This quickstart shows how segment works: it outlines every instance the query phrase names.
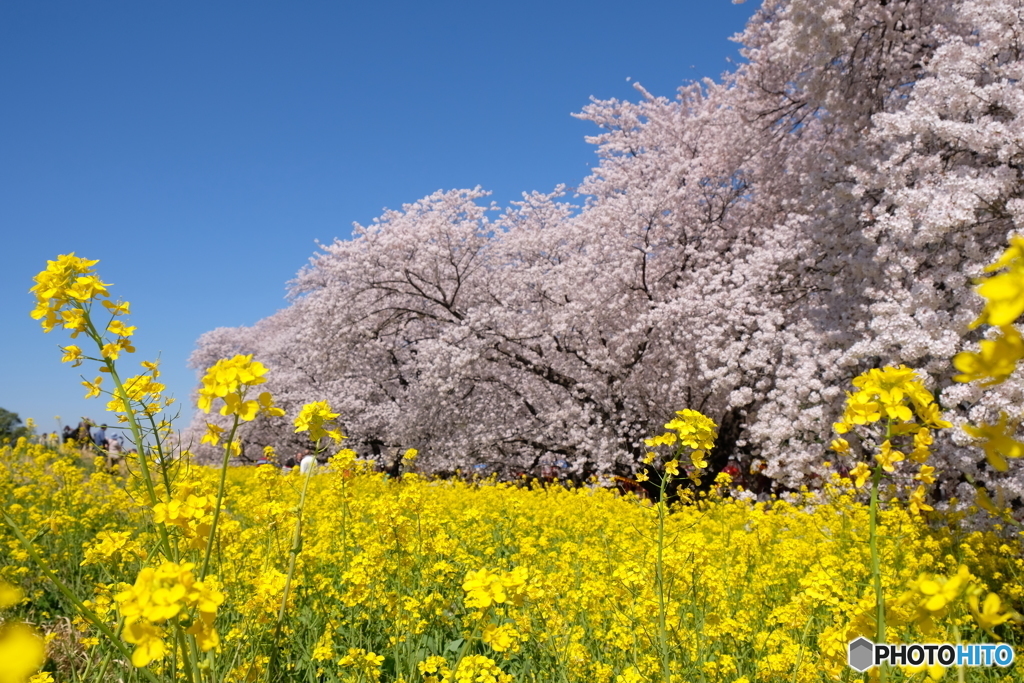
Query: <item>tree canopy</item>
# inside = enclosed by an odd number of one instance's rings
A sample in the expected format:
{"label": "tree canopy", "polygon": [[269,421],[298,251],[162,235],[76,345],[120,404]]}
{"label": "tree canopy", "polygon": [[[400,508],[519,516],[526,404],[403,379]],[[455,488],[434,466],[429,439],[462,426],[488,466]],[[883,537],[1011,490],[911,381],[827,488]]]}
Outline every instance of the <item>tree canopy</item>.
{"label": "tree canopy", "polygon": [[0,442],[11,440],[15,440],[22,436],[29,436],[30,430],[22,424],[22,421],[17,414],[2,408],[0,408]]}
{"label": "tree canopy", "polygon": [[[675,409],[700,409],[722,425],[717,465],[732,457],[746,467],[761,462],[767,475],[790,487],[818,477],[849,380],[867,368],[902,362],[919,370],[956,424],[994,419],[1002,409],[1022,413],[1024,385],[1016,375],[992,392],[953,382],[950,358],[982,334],[968,328],[982,306],[971,285],[1024,222],[1021,171],[1024,163],[1022,5],[1016,0],[767,0],[738,37],[746,61],[721,80],[685,84],[673,100],[638,89],[639,101],[594,100],[578,116],[595,124],[598,164],[573,197],[562,187],[498,209],[480,188],[435,193],[356,228],[352,238],[325,245],[293,282],[291,305],[252,327],[214,330],[201,337],[191,362],[199,369],[230,353],[253,353],[271,369],[268,386],[292,414],[306,401],[326,398],[341,411],[352,442],[372,451],[416,446],[423,464],[439,470],[484,463],[520,471],[557,458],[580,474],[634,471],[644,438],[657,432]],[[1016,496],[1024,495],[1024,474],[993,472],[960,429],[938,435],[934,449],[939,462]],[[291,430],[268,422],[256,425],[246,439],[288,447]],[[951,477],[941,484],[948,495],[964,483]]]}

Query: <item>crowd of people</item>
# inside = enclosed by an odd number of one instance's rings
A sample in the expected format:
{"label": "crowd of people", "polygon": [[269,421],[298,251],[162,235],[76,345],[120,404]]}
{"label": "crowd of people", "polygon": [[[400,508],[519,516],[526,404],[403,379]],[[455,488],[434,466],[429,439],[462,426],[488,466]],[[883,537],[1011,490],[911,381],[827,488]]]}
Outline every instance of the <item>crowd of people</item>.
{"label": "crowd of people", "polygon": [[[59,439],[64,443],[72,442],[82,450],[83,454],[91,453],[105,457],[109,469],[119,469],[123,460],[123,455],[127,452],[135,452],[135,448],[118,430],[109,428],[105,423],[99,425],[84,416],[75,428],[70,425],[65,425]],[[54,432],[50,437],[55,442],[58,436]]]}

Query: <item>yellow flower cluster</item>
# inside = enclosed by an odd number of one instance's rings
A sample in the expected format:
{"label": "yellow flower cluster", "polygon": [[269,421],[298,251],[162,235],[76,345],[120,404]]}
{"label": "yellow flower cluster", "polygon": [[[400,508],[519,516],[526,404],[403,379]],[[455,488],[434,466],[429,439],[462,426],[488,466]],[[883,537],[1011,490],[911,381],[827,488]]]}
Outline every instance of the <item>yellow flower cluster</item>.
{"label": "yellow flower cluster", "polygon": [[[920,428],[942,428],[952,426],[942,416],[933,396],[924,386],[913,370],[902,365],[894,367],[890,366],[880,369],[872,369],[854,379],[852,383],[859,389],[856,393],[848,393],[843,418],[833,426],[838,434],[847,433],[856,426],[876,423],[884,417],[890,421],[903,424],[912,423],[916,414]],[[903,433],[910,431],[904,428]]]}
{"label": "yellow flower cluster", "polygon": [[[207,577],[206,581],[196,581],[192,571],[195,566],[191,563],[181,564],[166,562],[158,567],[146,567],[139,573],[134,586],[114,596],[125,624],[124,640],[136,646],[131,659],[135,666],[144,667],[167,654],[163,624],[174,618],[192,619],[187,633],[196,636],[196,642],[204,652],[219,645],[220,638],[213,624],[218,608],[224,601],[224,595],[216,587],[214,577]],[[188,614],[194,608],[195,614]]]}
{"label": "yellow flower cluster", "polygon": [[[980,386],[991,386],[1001,383],[1013,373],[1024,356],[1024,340],[1014,325],[1024,311],[1024,236],[1016,235],[1010,238],[1008,247],[996,262],[986,267],[986,272],[997,273],[980,281],[976,291],[987,301],[981,315],[972,323],[972,327],[988,324],[997,330],[994,338],[980,340],[978,351],[964,351],[953,357],[953,364],[961,373],[953,378],[960,382],[980,381]],[[965,432],[979,441],[991,466],[998,471],[1005,472],[1008,468],[1007,458],[1018,458],[1024,455],[1024,443],[1014,438],[1017,425],[1011,423],[1005,414],[995,424],[983,423],[977,426],[964,425]],[[978,487],[978,496],[988,498],[983,488]]]}
{"label": "yellow flower cluster", "polygon": [[676,417],[665,425],[670,432],[645,440],[648,446],[666,445],[671,446],[678,444],[701,450],[710,450],[713,446],[717,433],[717,425],[714,421],[697,411],[689,409],[676,411]]}
{"label": "yellow flower cluster", "polygon": [[[757,503],[716,495],[698,496],[693,504],[665,506],[661,582],[657,573],[658,521],[651,508],[596,486],[576,488],[433,480],[411,474],[389,479],[346,454],[309,479],[265,467],[229,468],[221,533],[210,558],[215,581],[188,563],[156,559],[161,530],[178,539],[198,509],[208,516],[219,471],[193,465],[155,509],[141,500],[138,479],[120,479],[72,462],[70,454],[24,444],[0,449],[0,501],[59,574],[96,589],[86,606],[113,630],[122,616],[128,655],[120,654],[89,620],[78,620],[82,655],[66,665],[76,672],[95,671],[106,657],[132,659],[162,680],[187,680],[173,632],[188,633],[208,652],[194,661],[206,679],[228,682],[280,678],[431,683],[471,680],[560,680],[570,683],[663,680],[658,632],[665,628],[669,669],[676,681],[772,683],[778,680],[820,683],[843,679],[848,641],[875,632],[867,535],[869,514],[850,481],[835,474],[823,491]],[[965,534],[950,513],[935,511],[929,525],[906,504],[895,501],[880,512],[878,538],[890,636],[905,643],[930,637],[951,642],[1018,638],[1024,556],[1020,541],[993,531]],[[5,527],[0,527],[0,577],[23,586],[32,600],[10,609],[29,610],[32,604],[57,604],[59,598]],[[306,482],[301,554],[290,555],[296,511]],[[933,596],[952,593],[961,563],[971,572],[941,609]],[[36,615],[45,631],[56,631],[63,615]],[[284,595],[293,558],[292,590]],[[203,555],[180,544],[184,556]]]}
{"label": "yellow flower cluster", "polygon": [[510,572],[493,572],[487,569],[483,569],[468,572],[462,585],[463,589],[466,593],[466,607],[478,609],[486,609],[493,604],[502,604],[508,602],[516,604],[521,604],[525,594],[525,589],[528,577],[526,569],[522,567],[516,567]]}
{"label": "yellow flower cluster", "polygon": [[[165,389],[165,385],[156,379],[161,375],[157,364],[149,361],[143,361],[140,365],[149,372],[134,376],[123,381],[123,385],[128,401],[138,405],[129,406],[139,409],[141,413],[151,416],[156,415],[160,410],[173,404],[174,398],[163,399],[162,395]],[[114,393],[107,405],[107,410],[116,413],[120,422],[126,422],[129,408],[122,397]],[[97,395],[99,390],[99,378],[97,377],[96,388]]]}
{"label": "yellow flower cluster", "polygon": [[132,537],[131,532],[106,530],[98,533],[93,541],[84,544],[84,557],[79,566],[98,565],[108,562],[116,564],[135,558],[144,560],[148,554]]}
{"label": "yellow flower cluster", "polygon": [[346,654],[338,660],[338,665],[343,668],[353,669],[362,680],[375,682],[379,680],[382,665],[385,658],[372,652],[369,652],[362,648],[350,648]]}
{"label": "yellow flower cluster", "polygon": [[522,638],[522,634],[517,630],[513,624],[507,623],[499,625],[490,623],[484,627],[480,640],[496,652],[503,652],[508,651],[515,652],[519,650],[518,646],[519,642]]}
{"label": "yellow flower cluster", "polygon": [[177,527],[190,542],[190,547],[197,549],[205,548],[212,526],[216,500],[215,495],[197,495],[195,486],[185,485],[180,487],[168,501],[157,503],[153,509],[153,521],[158,524],[164,524]]}
{"label": "yellow flower cluster", "polygon": [[[113,302],[109,300],[109,283],[103,283],[92,269],[99,261],[80,258],[71,253],[59,256],[56,261],[48,261],[46,269],[37,274],[34,280],[36,284],[30,290],[36,297],[36,306],[31,313],[32,318],[40,320],[45,332],[49,332],[60,323],[69,332],[72,338],[76,338],[84,332],[99,342],[101,359],[116,360],[122,352],[134,353],[135,349],[130,340],[136,329],[117,317],[127,315],[130,307],[128,302]],[[103,296],[101,303],[112,317],[102,331],[113,337],[107,340],[94,326],[89,314],[91,302]],[[80,365],[85,356],[83,351],[77,344],[63,347],[62,362],[70,362],[75,366]]]}
{"label": "yellow flower cluster", "polygon": [[954,356],[953,365],[962,373],[954,376],[954,380],[961,382],[981,381],[981,386],[993,386],[1006,380],[1015,370],[1018,362],[1024,357],[1024,340],[1013,325],[1007,324],[999,328],[999,335],[994,339],[984,339],[980,341],[978,351],[964,351]]}
{"label": "yellow flower cluster", "polygon": [[338,427],[332,423],[340,415],[333,412],[326,401],[307,403],[301,409],[294,422],[296,433],[308,431],[311,439],[318,441],[325,436],[336,442],[340,442],[344,437]]}
{"label": "yellow flower cluster", "polygon": [[960,565],[956,574],[948,578],[943,576],[923,573],[915,580],[908,584],[908,591],[900,597],[899,604],[912,604],[916,610],[915,621],[926,635],[934,635],[936,631],[934,619],[945,616],[952,603],[960,597],[971,581],[971,575],[966,565]]}
{"label": "yellow flower cluster", "polygon": [[[879,473],[896,473],[898,463],[908,458],[921,466],[914,479],[923,482],[910,494],[909,505],[912,512],[932,511],[924,484],[934,483],[934,468],[925,464],[930,456],[930,448],[934,440],[932,430],[952,426],[944,418],[932,394],[928,391],[912,369],[901,366],[889,366],[879,369],[872,369],[855,378],[852,383],[859,390],[848,394],[842,419],[834,424],[835,431],[842,436],[858,428],[880,423],[886,425],[883,433],[874,437],[879,440],[875,460]],[[858,488],[863,487],[874,471],[865,463],[858,461],[849,473]],[[831,448],[841,455],[851,454],[850,442],[841,436],[831,442]],[[894,446],[893,439],[909,437],[910,450],[906,453]]]}
{"label": "yellow flower cluster", "polygon": [[223,403],[219,411],[223,415],[237,415],[241,420],[251,421],[259,414],[271,416],[283,416],[285,411],[276,407],[269,392],[261,392],[256,400],[246,400],[246,388],[264,383],[267,368],[257,361],[253,361],[252,355],[239,355],[229,359],[221,359],[208,369],[203,378],[197,401],[198,408],[209,414],[215,400],[221,399]]}
{"label": "yellow flower cluster", "polygon": [[908,583],[908,591],[899,598],[899,604],[911,604],[916,610],[913,619],[923,634],[936,636],[939,630],[935,620],[944,617],[959,599],[966,598],[969,611],[980,628],[994,636],[993,629],[1011,620],[1021,622],[1021,616],[1012,609],[1007,609],[996,592],[986,592],[984,587],[965,565],[960,565],[955,574],[949,577],[923,573],[915,580]]}
{"label": "yellow flower cluster", "polygon": [[511,675],[505,673],[500,669],[495,661],[483,655],[470,655],[462,659],[455,671],[442,679],[441,683],[512,683],[513,679]]}
{"label": "yellow flower cluster", "polygon": [[[690,462],[697,473],[708,466],[705,454],[713,448],[717,433],[717,424],[712,420],[698,411],[687,409],[675,412],[676,416],[664,426],[670,431],[644,440],[648,447],[668,446],[674,448],[678,454],[685,446],[690,449]],[[665,462],[665,472],[671,476],[677,476],[680,470],[678,460],[672,459]],[[657,455],[650,451],[644,459],[645,464],[651,464]],[[641,481],[647,480],[646,474],[642,472],[637,478]],[[699,483],[699,479],[694,475],[695,480]]]}
{"label": "yellow flower cluster", "polygon": [[1024,453],[1024,444],[1013,436],[1017,426],[1008,424],[1008,416],[1002,412],[998,421],[993,424],[982,422],[979,426],[965,425],[963,430],[971,436],[980,440],[988,462],[996,471],[1005,472],[1009,467],[1007,458],[1020,458]]}
{"label": "yellow flower cluster", "polygon": [[1003,271],[984,280],[977,289],[978,293],[987,300],[985,309],[972,326],[987,324],[998,327],[1012,324],[1024,311],[1024,237],[1018,235],[1010,236],[1008,247],[996,262],[986,267],[985,271],[989,273]]}
{"label": "yellow flower cluster", "polygon": [[421,661],[416,665],[419,672],[424,678],[424,683],[440,683],[441,679],[450,680],[451,671],[444,656],[430,655],[425,660]]}
{"label": "yellow flower cluster", "polygon": [[102,283],[91,268],[99,261],[81,258],[72,253],[58,256],[57,261],[48,261],[46,269],[35,276],[35,285],[29,290],[36,296],[37,304],[30,316],[40,321],[45,332],[49,332],[62,321],[65,328],[71,330],[73,337],[86,330],[81,303],[89,301],[97,297],[108,297],[107,284]]}

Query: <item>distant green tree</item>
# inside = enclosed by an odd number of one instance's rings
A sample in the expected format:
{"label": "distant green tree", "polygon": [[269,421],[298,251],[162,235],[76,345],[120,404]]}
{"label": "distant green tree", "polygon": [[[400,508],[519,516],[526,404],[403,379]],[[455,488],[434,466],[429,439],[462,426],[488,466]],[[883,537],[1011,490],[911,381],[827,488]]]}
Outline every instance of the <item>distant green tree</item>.
{"label": "distant green tree", "polygon": [[22,424],[22,421],[17,414],[0,407],[0,442],[8,440],[15,440],[20,437],[30,435],[30,430]]}

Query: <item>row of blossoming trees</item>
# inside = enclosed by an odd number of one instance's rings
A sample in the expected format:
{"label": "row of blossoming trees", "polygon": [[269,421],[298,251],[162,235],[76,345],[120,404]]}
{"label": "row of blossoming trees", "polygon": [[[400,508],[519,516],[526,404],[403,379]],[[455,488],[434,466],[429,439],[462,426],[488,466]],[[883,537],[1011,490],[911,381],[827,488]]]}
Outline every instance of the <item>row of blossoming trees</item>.
{"label": "row of blossoming trees", "polygon": [[[353,237],[324,246],[293,282],[291,305],[252,327],[214,330],[201,338],[192,361],[198,369],[235,352],[252,353],[275,370],[268,386],[287,411],[324,396],[343,414],[345,432],[370,452],[415,445],[425,466],[441,469],[491,462],[522,470],[556,457],[578,472],[631,471],[643,451],[642,436],[655,433],[678,406],[701,410],[722,425],[716,467],[731,455],[789,486],[804,483],[818,471],[850,379],[871,367],[902,362],[922,372],[953,423],[996,421],[1001,410],[1021,415],[1024,385],[1016,374],[995,388],[953,382],[952,357],[987,332],[968,328],[982,308],[972,283],[1005,247],[1008,234],[1024,229],[1021,171],[1024,162],[1023,9],[1017,0],[767,0],[739,37],[746,61],[721,80],[686,85],[672,101],[641,91],[641,102],[594,101],[579,116],[596,124],[599,164],[576,194],[532,194],[505,210],[488,205],[481,189],[437,193],[355,229]],[[995,471],[960,428],[937,433],[932,450],[949,496],[969,478],[1014,497],[1024,496],[1024,473]],[[255,445],[289,446],[290,430],[261,419],[245,438]]]}

